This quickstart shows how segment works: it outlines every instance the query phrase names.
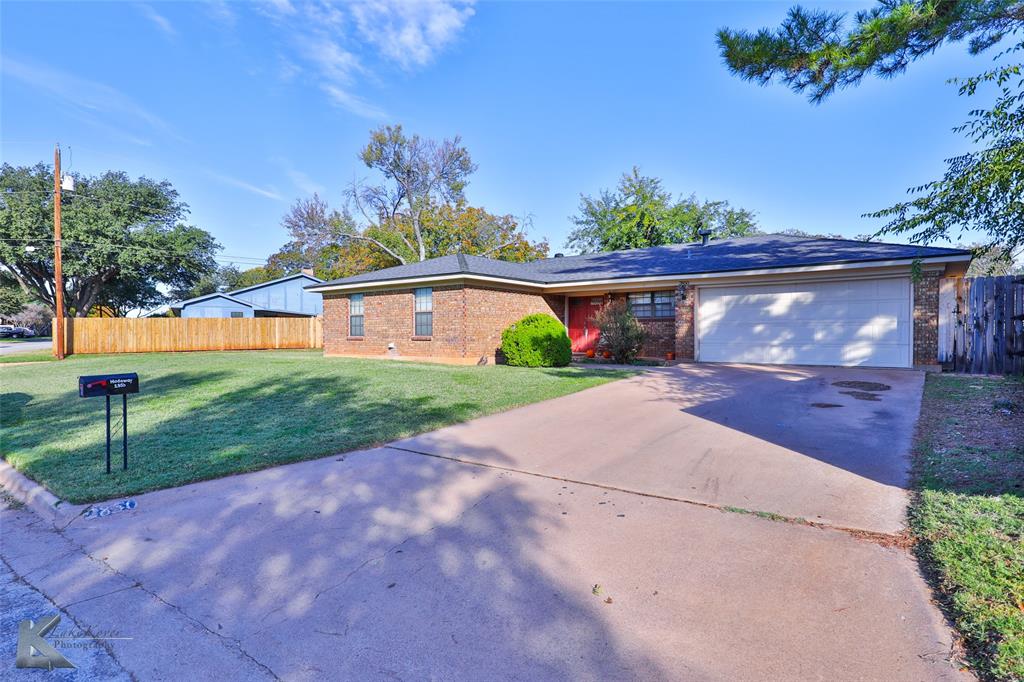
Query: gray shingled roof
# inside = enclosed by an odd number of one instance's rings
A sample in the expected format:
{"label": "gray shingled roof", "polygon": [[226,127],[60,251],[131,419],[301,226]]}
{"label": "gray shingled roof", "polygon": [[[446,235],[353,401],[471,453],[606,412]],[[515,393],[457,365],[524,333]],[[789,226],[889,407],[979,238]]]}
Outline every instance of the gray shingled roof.
{"label": "gray shingled roof", "polygon": [[614,279],[653,276],[667,276],[832,264],[942,257],[971,254],[964,250],[910,245],[777,235],[714,240],[703,246],[699,243],[683,244],[544,259],[526,263],[516,263],[460,254],[447,256],[329,281],[312,287],[340,284],[377,283],[388,281],[456,274],[471,274],[491,276],[539,284],[553,284],[598,279]]}

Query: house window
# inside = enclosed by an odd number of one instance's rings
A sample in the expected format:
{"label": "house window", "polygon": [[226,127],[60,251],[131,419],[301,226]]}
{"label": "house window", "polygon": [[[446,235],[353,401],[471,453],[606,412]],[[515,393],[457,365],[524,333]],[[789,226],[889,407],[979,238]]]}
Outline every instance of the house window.
{"label": "house window", "polygon": [[628,295],[628,303],[634,315],[639,318],[647,318],[652,317],[653,312],[650,293],[632,293]]}
{"label": "house window", "polygon": [[349,335],[355,337],[360,337],[364,336],[364,294],[352,294],[349,298]]}
{"label": "house window", "polygon": [[414,292],[415,301],[414,310],[414,332],[416,336],[432,336],[432,288],[417,288]]}
{"label": "house window", "polygon": [[230,317],[233,318],[244,318],[244,312],[238,311],[233,311],[231,312],[230,313]]}
{"label": "house window", "polygon": [[657,291],[653,292],[633,293],[628,294],[628,304],[637,318],[674,317],[674,291]]}

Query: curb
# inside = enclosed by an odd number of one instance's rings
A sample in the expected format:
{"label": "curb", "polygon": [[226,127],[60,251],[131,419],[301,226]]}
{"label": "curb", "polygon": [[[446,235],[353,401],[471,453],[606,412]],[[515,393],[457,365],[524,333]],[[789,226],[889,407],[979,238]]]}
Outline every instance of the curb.
{"label": "curb", "polygon": [[56,527],[63,528],[81,514],[85,507],[81,505],[72,505],[58,498],[41,485],[33,481],[16,470],[5,460],[0,459],[0,486],[13,497],[44,519]]}

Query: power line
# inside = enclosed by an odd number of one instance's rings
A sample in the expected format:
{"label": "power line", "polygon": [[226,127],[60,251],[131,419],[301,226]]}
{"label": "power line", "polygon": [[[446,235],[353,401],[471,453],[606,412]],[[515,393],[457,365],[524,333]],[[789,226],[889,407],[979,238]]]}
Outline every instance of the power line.
{"label": "power line", "polygon": [[[110,242],[91,240],[62,239],[62,244],[80,244],[104,247],[114,249],[127,249],[164,254],[170,253],[181,258],[191,257],[191,253],[181,252],[175,252],[160,248],[135,245],[118,244]],[[267,263],[268,259],[264,258],[225,254],[213,256],[213,260],[228,262],[237,262],[243,264],[261,265]],[[39,238],[0,238],[4,242],[30,244],[42,242],[50,242],[49,238],[41,237]]]}

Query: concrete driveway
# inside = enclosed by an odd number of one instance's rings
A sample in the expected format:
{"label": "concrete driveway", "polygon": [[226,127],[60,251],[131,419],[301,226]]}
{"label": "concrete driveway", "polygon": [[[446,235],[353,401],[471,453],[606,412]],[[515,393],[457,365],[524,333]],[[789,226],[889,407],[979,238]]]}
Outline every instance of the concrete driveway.
{"label": "concrete driveway", "polygon": [[[668,368],[552,401],[450,427],[395,443],[394,447],[674,498],[773,513],[844,527],[895,534],[903,527],[910,448],[920,405],[924,373],[914,371],[841,368],[778,367],[701,364]],[[834,385],[838,382],[868,382],[888,388],[870,392]]]}
{"label": "concrete driveway", "polygon": [[[811,422],[823,413],[819,436],[854,442],[842,412],[892,410],[893,417],[874,416],[901,448],[914,419],[886,398],[866,406],[832,394],[833,371],[697,366],[656,372],[385,447],[141,495],[136,510],[95,519],[77,518],[58,534],[27,510],[2,510],[4,560],[21,579],[45,594],[79,625],[128,637],[109,643],[114,657],[139,680],[191,677],[231,679],[446,679],[939,680],[965,677],[949,659],[953,640],[908,552],[844,531],[776,521],[680,501],[685,496],[755,510],[775,505],[789,513],[880,528],[899,524],[891,511],[876,519],[851,510],[859,500],[899,500],[905,453],[872,439],[887,454],[859,455],[849,446],[833,448],[781,427],[777,436],[738,406]],[[888,395],[918,401],[921,376],[910,372],[839,372],[842,378],[868,376],[892,385]],[[782,397],[803,400],[826,397],[844,408],[786,409]],[[769,471],[773,462],[802,478],[793,483]],[[833,494],[799,491],[826,486]],[[758,473],[746,476],[739,458]],[[719,486],[696,484],[717,477]]]}

